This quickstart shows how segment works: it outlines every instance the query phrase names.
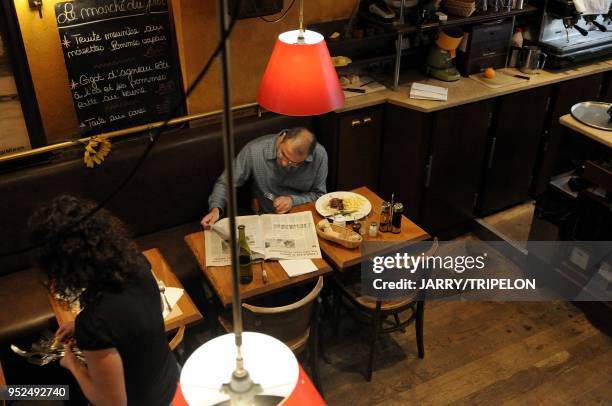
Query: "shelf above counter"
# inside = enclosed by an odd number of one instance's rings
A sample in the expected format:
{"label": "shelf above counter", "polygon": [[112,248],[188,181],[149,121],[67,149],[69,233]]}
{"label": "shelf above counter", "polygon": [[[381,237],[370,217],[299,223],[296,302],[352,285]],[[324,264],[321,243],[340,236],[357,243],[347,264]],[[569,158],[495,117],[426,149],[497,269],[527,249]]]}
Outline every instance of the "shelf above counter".
{"label": "shelf above counter", "polygon": [[[373,65],[379,63],[387,63],[395,61],[397,54],[394,52],[370,57],[358,58],[352,58],[352,61],[349,65],[336,67],[336,70],[339,74],[343,74],[352,70],[365,67],[369,65]],[[414,48],[411,48],[402,50],[402,57],[414,55],[418,54],[418,50]]]}
{"label": "shelf above counter", "polygon": [[470,24],[486,22],[533,13],[538,10],[535,6],[528,5],[523,9],[519,10],[515,10],[495,12],[477,12],[468,17],[464,17],[448,15],[448,20],[445,22],[434,21],[425,23],[420,26],[414,23],[410,22],[400,25],[395,25],[393,28],[397,34],[407,34],[422,31],[422,32],[434,30],[441,28],[455,27]]}

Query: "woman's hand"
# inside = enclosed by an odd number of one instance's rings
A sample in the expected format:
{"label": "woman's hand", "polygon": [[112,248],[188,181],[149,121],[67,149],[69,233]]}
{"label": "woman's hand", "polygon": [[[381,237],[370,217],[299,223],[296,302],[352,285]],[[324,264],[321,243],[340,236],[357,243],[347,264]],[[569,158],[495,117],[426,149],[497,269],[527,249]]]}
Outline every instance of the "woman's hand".
{"label": "woman's hand", "polygon": [[58,328],[58,329],[55,333],[55,337],[57,341],[62,342],[66,342],[66,340],[74,335],[75,324],[74,321],[63,324],[63,325]]}
{"label": "woman's hand", "polygon": [[60,360],[60,365],[65,368],[73,372],[78,365],[79,365],[79,361],[75,355],[72,350],[72,343],[68,344],[65,344],[64,347],[65,352],[64,356]]}

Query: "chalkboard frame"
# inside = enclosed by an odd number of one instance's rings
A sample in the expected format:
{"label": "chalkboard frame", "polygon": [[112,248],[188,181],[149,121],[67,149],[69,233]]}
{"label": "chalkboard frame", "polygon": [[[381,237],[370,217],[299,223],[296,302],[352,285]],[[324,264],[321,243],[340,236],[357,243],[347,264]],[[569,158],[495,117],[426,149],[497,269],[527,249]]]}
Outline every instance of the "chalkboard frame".
{"label": "chalkboard frame", "polygon": [[[135,37],[142,41],[147,34],[142,29],[138,29],[139,22],[142,28],[142,21],[134,20],[145,18],[150,11],[152,16],[160,15],[163,21],[157,21],[153,20],[150,24],[161,24],[166,27],[162,32],[168,35],[165,44],[161,45],[163,50],[159,57],[171,64],[168,70],[160,71],[169,74],[167,79],[156,83],[160,83],[160,87],[155,90],[154,86],[141,95],[119,95],[118,106],[113,107],[114,101],[104,100],[100,103],[95,103],[91,109],[77,102],[75,96],[76,92],[71,91],[71,98],[75,113],[81,124],[81,129],[76,136],[79,137],[93,135],[119,130],[128,130],[133,127],[182,116],[186,113],[186,102],[182,71],[178,49],[178,43],[176,31],[175,12],[172,1],[164,0],[165,5],[155,4],[152,9],[142,10],[122,10],[110,12],[107,18],[107,15],[98,17],[97,13],[94,17],[86,13],[79,13],[80,9],[75,6],[75,15],[80,16],[73,20],[67,20],[68,24],[59,23],[59,10],[61,6],[68,3],[73,4],[79,1],[60,1],[55,4],[56,12],[53,16],[56,18],[58,37],[58,43],[60,44],[65,64],[66,74],[74,87],[74,79],[79,73],[79,63],[83,63],[79,59],[75,59],[74,65],[70,65],[70,56],[64,47],[61,37],[68,35],[68,39],[76,39],[73,35],[73,27],[87,25],[88,27],[84,32],[88,32],[89,24],[95,24],[91,26],[93,31],[97,28],[100,32],[104,27],[114,29],[115,19],[120,21],[125,18],[129,18],[132,24],[128,23],[127,28],[131,25],[141,32]],[[132,116],[122,119],[123,123],[112,124],[114,118],[109,113],[109,109],[115,109],[119,117],[127,114],[126,105],[132,105],[146,111],[141,118],[132,120]],[[132,56],[136,55],[140,56],[141,45],[132,53],[128,52],[127,65],[120,63],[121,59],[109,59],[112,67],[114,62],[118,64],[110,70],[130,70],[134,64],[135,60]],[[104,57],[109,51],[105,49],[100,53],[103,57],[99,61],[86,56],[83,74],[86,75],[91,72],[92,66],[86,63],[97,63],[106,64]],[[94,123],[91,127],[84,126],[82,118],[88,116],[92,113],[106,120],[103,124],[95,123],[96,120],[84,121],[90,123],[94,121]],[[166,105],[163,95],[162,85],[169,81],[175,82]],[[86,11],[95,10],[98,5],[97,0],[81,0]],[[156,57],[146,56],[142,60],[145,65],[153,65]],[[162,104],[151,105],[153,95],[153,100],[159,100]],[[85,86],[81,82],[81,86],[88,90],[97,90]],[[161,91],[161,95],[156,95],[149,92],[153,90],[157,93]],[[80,109],[88,109],[90,114],[86,114]],[[82,35],[77,27],[76,33],[83,38],[83,33]],[[177,107],[176,111],[170,116],[173,107]],[[108,45],[109,40],[106,37],[106,48],[110,49]],[[110,83],[115,80],[110,77],[106,80]],[[120,25],[117,29],[122,30],[124,26]],[[125,50],[120,50],[118,54],[125,53]],[[110,28],[104,25],[110,22]],[[132,81],[130,73],[128,82]],[[118,89],[114,94],[121,93]],[[133,2],[131,0],[127,0],[128,4]],[[163,9],[164,15],[159,14]],[[117,79],[117,83],[124,81]],[[140,104],[136,100],[142,100]],[[109,56],[113,55],[111,50]],[[70,24],[73,21],[77,24]],[[97,68],[93,68],[94,73]],[[123,12],[127,15],[122,16]],[[105,74],[104,69],[101,73]],[[141,86],[147,86],[146,83]],[[93,96],[94,99],[99,96]],[[75,49],[79,50],[80,46]],[[144,77],[145,80],[150,78]],[[154,48],[146,48],[149,50]],[[113,31],[106,31],[110,33]]]}

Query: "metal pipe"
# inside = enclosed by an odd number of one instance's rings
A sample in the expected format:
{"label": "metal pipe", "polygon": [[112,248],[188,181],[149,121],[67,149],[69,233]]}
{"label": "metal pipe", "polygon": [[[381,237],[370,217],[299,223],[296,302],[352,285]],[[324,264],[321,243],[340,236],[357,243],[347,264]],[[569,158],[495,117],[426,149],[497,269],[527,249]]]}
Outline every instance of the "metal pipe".
{"label": "metal pipe", "polygon": [[396,40],[397,41],[396,48],[396,56],[394,74],[394,89],[396,92],[399,88],[399,80],[401,65],[402,46],[403,38],[403,34],[399,34]]}
{"label": "metal pipe", "polygon": [[297,44],[305,44],[305,33],[303,27],[303,0],[300,0],[299,19],[299,28],[297,40]]}
{"label": "metal pipe", "polygon": [[[75,140],[67,141],[25,151],[6,155],[0,157],[0,163],[38,155],[51,152],[82,145],[88,143],[91,137],[85,137]],[[151,123],[114,131],[99,134],[98,136],[103,136],[109,138],[113,138],[141,132],[151,131],[163,126],[164,121],[159,121]],[[222,110],[217,110],[210,112],[193,114],[174,118],[169,120],[167,124],[168,126],[186,123],[192,121],[211,117],[222,114]],[[234,107],[231,111],[235,111],[258,106],[258,103],[250,103]]]}
{"label": "metal pipe", "polygon": [[[399,78],[401,66],[402,47],[403,39],[403,34],[400,33],[397,37],[396,52],[395,68],[394,73],[394,89],[396,92],[399,88]],[[400,4],[400,13],[398,21],[399,25],[403,25],[405,21],[404,18],[404,9],[405,3],[404,5],[405,0],[402,0]]]}
{"label": "metal pipe", "polygon": [[299,20],[299,30],[302,31],[303,31],[303,0],[300,0]]}
{"label": "metal pipe", "polygon": [[[238,255],[239,255],[236,232],[237,199],[234,181],[234,151],[232,114],[230,104],[231,96],[230,92],[229,51],[230,40],[226,36],[219,56],[221,61],[223,107],[222,118],[224,159],[226,171],[227,193],[228,200],[227,204],[230,234],[230,243],[232,278],[232,305],[233,325],[237,350],[236,361],[236,368],[233,374],[235,378],[243,378],[248,374],[245,370],[241,353],[242,337],[242,321]],[[219,25],[219,37],[223,38],[228,27],[227,0],[218,0],[219,21],[223,23]]]}

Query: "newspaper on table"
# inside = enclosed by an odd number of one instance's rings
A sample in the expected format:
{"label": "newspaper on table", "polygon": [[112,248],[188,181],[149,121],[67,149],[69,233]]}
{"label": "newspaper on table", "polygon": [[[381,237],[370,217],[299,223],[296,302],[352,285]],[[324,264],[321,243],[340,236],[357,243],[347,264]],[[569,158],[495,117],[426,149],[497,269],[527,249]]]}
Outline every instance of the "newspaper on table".
{"label": "newspaper on table", "polygon": [[[248,244],[252,252],[252,260],[309,259],[321,258],[321,252],[311,211],[286,214],[272,214],[244,216],[237,216],[236,221],[237,225],[245,225],[245,232]],[[231,264],[229,240],[229,218],[224,218],[213,225],[212,230],[205,230],[205,244],[206,266],[225,266]]]}

